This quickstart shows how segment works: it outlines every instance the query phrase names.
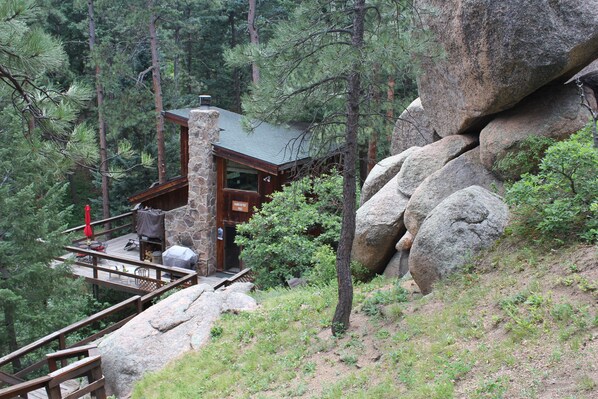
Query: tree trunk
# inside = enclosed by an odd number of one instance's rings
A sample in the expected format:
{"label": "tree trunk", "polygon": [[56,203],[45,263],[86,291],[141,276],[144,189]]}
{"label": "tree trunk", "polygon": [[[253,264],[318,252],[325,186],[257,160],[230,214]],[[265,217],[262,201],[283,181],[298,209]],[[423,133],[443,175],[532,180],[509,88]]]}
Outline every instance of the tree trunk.
{"label": "tree trunk", "polygon": [[[11,304],[5,304],[3,308],[4,308],[4,312],[5,326],[7,334],[8,346],[10,353],[14,352],[19,349],[16,333],[15,326],[14,314],[15,310]],[[22,366],[19,358],[12,361],[13,373],[21,370]]]}
{"label": "tree trunk", "polygon": [[[96,89],[98,114],[100,163],[101,185],[102,199],[103,219],[110,218],[109,180],[108,173],[107,140],[105,119],[103,113],[104,93],[100,78],[101,72],[100,66],[97,60],[97,56],[94,52],[96,41],[94,6],[93,0],[88,0],[89,36],[89,42],[90,54],[94,60],[95,68]],[[104,225],[105,230],[110,230],[111,226],[109,222]]]}
{"label": "tree trunk", "polygon": [[[237,67],[233,67],[232,72],[232,76],[234,88],[234,107],[233,111],[240,113],[241,111],[241,86],[239,69]],[[237,43],[236,29],[235,20],[235,14],[233,10],[229,14],[229,23],[231,31],[231,36],[230,47],[231,49],[235,47]]]}
{"label": "tree trunk", "polygon": [[368,174],[368,149],[366,144],[358,144],[358,155],[359,187],[363,187]]}
{"label": "tree trunk", "polygon": [[[374,128],[368,138],[367,167],[366,177],[368,173],[369,174],[376,164],[377,160],[378,142],[378,129]],[[380,109],[381,97],[381,92],[380,88],[377,83],[380,79],[380,64],[374,64],[373,71],[373,80],[372,91],[371,95],[376,109]],[[380,129],[383,129],[385,125],[384,120]]]}
{"label": "tree trunk", "polygon": [[[342,334],[349,327],[353,296],[353,290],[350,265],[351,261],[351,250],[355,234],[356,202],[356,167],[357,137],[359,121],[359,106],[361,83],[361,78],[359,70],[359,64],[355,63],[348,77],[347,116],[347,122],[345,138],[343,180],[343,205],[341,235],[337,252],[336,262],[339,300],[333,317],[331,329],[334,335]],[[354,0],[354,10],[352,40],[352,45],[355,51],[360,51],[363,46],[365,10],[365,0]]]}
{"label": "tree trunk", "polygon": [[180,46],[180,32],[181,26],[176,26],[174,34],[175,44],[177,51],[174,56],[173,66],[174,82],[174,89],[176,98],[178,99],[179,93],[179,87],[178,82],[179,84],[180,66],[179,55],[178,50]]}
{"label": "tree trunk", "polygon": [[394,126],[395,122],[394,117],[394,96],[395,80],[392,76],[388,79],[387,98],[387,102],[388,104],[386,114],[386,123],[391,125],[387,135],[387,141],[390,149],[392,138],[392,133]]}
{"label": "tree trunk", "polygon": [[160,68],[158,54],[158,40],[156,30],[156,22],[157,18],[152,10],[154,5],[153,0],[148,0],[148,8],[150,11],[149,30],[150,34],[150,43],[152,63],[152,73],[156,116],[157,142],[158,177],[159,183],[162,184],[166,182],[165,142],[164,134],[164,121],[162,113],[163,109],[163,102],[161,84]]}
{"label": "tree trunk", "polygon": [[[186,59],[187,75],[188,77],[192,76],[193,46],[193,41],[194,39],[190,29],[189,31],[186,43]],[[186,17],[186,21],[189,21],[191,17],[191,6],[187,6],[185,15]],[[187,94],[192,94],[191,80],[187,78]]]}
{"label": "tree trunk", "polygon": [[[256,7],[256,0],[249,0],[248,23],[248,27],[250,39],[251,44],[255,45],[259,45],[259,37],[257,29],[255,25]],[[260,74],[259,67],[254,63],[252,63],[252,80],[254,84],[258,83],[260,78]]]}

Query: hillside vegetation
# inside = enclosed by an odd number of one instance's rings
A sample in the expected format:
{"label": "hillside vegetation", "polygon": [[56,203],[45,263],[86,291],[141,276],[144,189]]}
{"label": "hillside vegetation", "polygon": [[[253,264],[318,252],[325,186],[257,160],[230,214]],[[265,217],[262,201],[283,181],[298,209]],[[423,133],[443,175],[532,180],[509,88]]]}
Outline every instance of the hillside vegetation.
{"label": "hillside vegetation", "polygon": [[598,397],[598,318],[596,307],[598,296],[598,255],[596,246],[577,244],[556,249],[523,243],[519,236],[510,235],[469,265],[465,272],[447,280],[430,295],[422,297],[411,281],[393,281],[380,278],[357,287],[351,327],[343,337],[331,337],[329,325],[336,300],[335,286],[311,287],[291,290],[279,289],[255,293],[262,307],[254,313],[228,314],[214,326],[210,343],[198,352],[188,354],[159,373],[149,375],[136,386],[133,398],[284,398],[293,397],[328,398],[550,398],[589,399]]}

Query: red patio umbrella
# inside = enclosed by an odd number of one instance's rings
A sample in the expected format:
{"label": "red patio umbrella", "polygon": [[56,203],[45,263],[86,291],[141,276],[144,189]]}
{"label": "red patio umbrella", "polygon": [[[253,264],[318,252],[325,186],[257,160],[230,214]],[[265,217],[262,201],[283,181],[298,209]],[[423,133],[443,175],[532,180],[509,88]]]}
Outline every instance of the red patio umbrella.
{"label": "red patio umbrella", "polygon": [[93,236],[93,230],[91,224],[91,217],[90,213],[91,209],[90,205],[86,205],[85,208],[85,222],[84,233],[87,238],[91,240]]}

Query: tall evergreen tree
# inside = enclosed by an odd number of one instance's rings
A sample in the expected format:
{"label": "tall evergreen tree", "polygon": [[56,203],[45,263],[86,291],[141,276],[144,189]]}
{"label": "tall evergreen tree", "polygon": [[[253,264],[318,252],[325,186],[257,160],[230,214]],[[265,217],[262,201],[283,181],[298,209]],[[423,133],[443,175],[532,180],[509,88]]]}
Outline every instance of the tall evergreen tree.
{"label": "tall evergreen tree", "polygon": [[385,90],[389,76],[403,77],[411,74],[408,65],[410,47],[415,43],[409,36],[410,7],[407,0],[361,0],[347,1],[325,0],[307,0],[295,9],[288,22],[281,23],[276,27],[272,38],[266,45],[242,47],[228,56],[233,65],[256,62],[261,70],[260,84],[252,86],[251,94],[244,101],[245,110],[253,117],[274,122],[309,121],[312,141],[322,155],[339,147],[343,160],[344,193],[343,221],[337,256],[337,273],[339,285],[339,300],[332,324],[332,332],[337,334],[348,328],[352,299],[352,286],[350,272],[350,255],[354,234],[356,202],[356,168],[358,135],[367,138],[374,129],[384,125],[387,103],[374,100],[373,92]]}
{"label": "tall evergreen tree", "polygon": [[[74,126],[81,101],[89,98],[87,92],[76,87],[61,90],[50,85],[52,74],[64,66],[65,56],[59,43],[34,24],[37,16],[33,3],[26,0],[4,2],[0,8],[0,106],[0,206],[0,327],[0,351],[5,352],[15,350],[18,346],[82,316],[81,309],[87,303],[80,297],[85,295],[79,283],[67,277],[65,270],[49,268],[52,257],[58,254],[66,238],[62,235],[70,209],[64,202],[64,175],[73,164],[94,161],[98,150],[93,144],[93,134],[83,126]],[[21,365],[16,361],[12,366],[18,369]]]}

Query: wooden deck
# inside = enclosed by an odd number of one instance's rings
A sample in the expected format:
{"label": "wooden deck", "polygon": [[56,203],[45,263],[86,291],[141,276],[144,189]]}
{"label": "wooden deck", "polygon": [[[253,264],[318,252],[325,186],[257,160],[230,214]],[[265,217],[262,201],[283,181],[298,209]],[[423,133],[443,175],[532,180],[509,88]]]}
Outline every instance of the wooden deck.
{"label": "wooden deck", "polygon": [[[152,291],[171,281],[171,276],[189,273],[189,270],[169,267],[158,264],[145,262],[141,263],[139,259],[139,245],[129,250],[125,250],[125,245],[131,240],[137,241],[137,234],[130,233],[104,242],[106,258],[97,258],[97,267],[93,267],[93,260],[91,256],[78,256],[72,252],[65,255],[61,259],[69,259],[74,262],[71,266],[72,271],[74,275],[85,278],[87,282],[117,290],[142,295]],[[198,276],[198,282],[215,286],[232,275],[224,273],[218,273],[211,276]],[[147,269],[147,275],[139,276],[135,271],[140,268]],[[162,266],[160,271],[156,270],[153,266]],[[60,264],[59,260],[54,264]],[[172,273],[167,269],[172,269]]]}

